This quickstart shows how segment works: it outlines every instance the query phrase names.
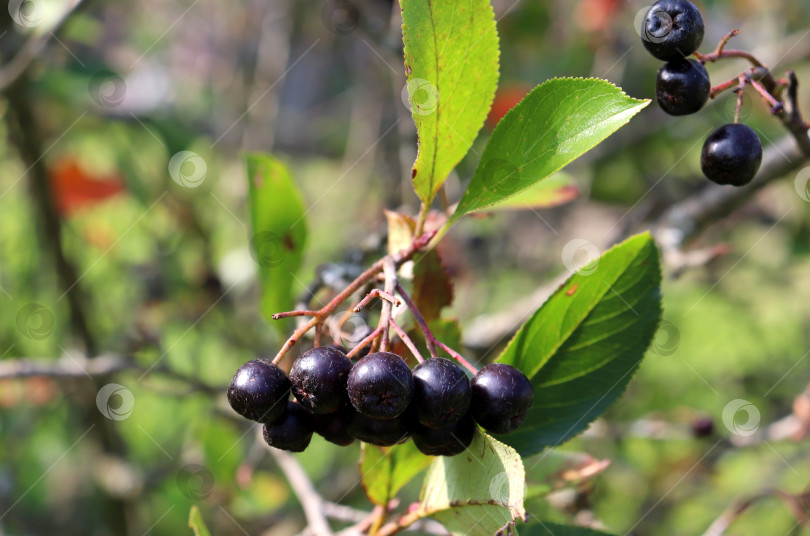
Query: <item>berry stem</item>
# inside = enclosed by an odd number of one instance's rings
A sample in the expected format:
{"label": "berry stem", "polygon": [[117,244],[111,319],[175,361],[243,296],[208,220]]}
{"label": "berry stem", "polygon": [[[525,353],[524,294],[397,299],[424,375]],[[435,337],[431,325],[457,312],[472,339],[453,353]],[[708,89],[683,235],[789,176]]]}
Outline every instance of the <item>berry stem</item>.
{"label": "berry stem", "polygon": [[762,98],[769,106],[772,114],[776,114],[781,112],[783,108],[783,104],[779,101],[759,83],[751,77],[747,77],[747,82],[760,94]]}
{"label": "berry stem", "polygon": [[396,297],[381,289],[373,289],[351,310],[355,313],[360,312],[362,308],[366,306],[369,302],[378,297],[391,303],[398,306],[401,302]]}
{"label": "berry stem", "polygon": [[351,283],[325,306],[319,310],[317,315],[312,318],[305,324],[294,331],[281,348],[273,360],[273,364],[278,364],[287,352],[312,328],[334,312],[340,304],[349,298],[366,283],[383,270],[386,262],[390,262],[396,267],[413,257],[415,253],[428,245],[435,234],[434,231],[423,234],[413,241],[410,247],[394,255],[389,255],[377,261]]}
{"label": "berry stem", "polygon": [[742,84],[736,89],[737,97],[737,101],[735,109],[734,122],[735,124],[739,123],[741,111],[743,104],[744,88],[744,84]]}
{"label": "berry stem", "polygon": [[411,312],[417,325],[424,334],[428,348],[431,357],[438,357],[437,346],[437,341],[418,308],[412,299],[400,284],[397,284],[397,291]]}
{"label": "berry stem", "polygon": [[[380,351],[384,352],[388,350],[389,342],[389,329],[394,302],[393,301],[383,301],[379,324],[382,329],[382,337],[380,343]],[[385,276],[385,289],[384,293],[389,296],[393,294],[397,284],[397,280],[396,267],[392,259],[386,258],[383,264],[383,269]]]}
{"label": "berry stem", "polygon": [[439,346],[446,352],[474,375],[478,373],[478,369],[470,363],[457,352],[440,341],[436,341]]}
{"label": "berry stem", "polygon": [[365,347],[380,335],[383,331],[381,327],[378,327],[370,334],[358,343],[352,350],[347,353],[347,357],[352,358],[354,357]]}
{"label": "berry stem", "polygon": [[416,358],[417,362],[422,363],[424,360],[416,346],[412,340],[402,328],[396,323],[394,319],[390,319],[389,322],[390,326],[395,330],[400,338],[403,342],[408,348],[414,356]]}

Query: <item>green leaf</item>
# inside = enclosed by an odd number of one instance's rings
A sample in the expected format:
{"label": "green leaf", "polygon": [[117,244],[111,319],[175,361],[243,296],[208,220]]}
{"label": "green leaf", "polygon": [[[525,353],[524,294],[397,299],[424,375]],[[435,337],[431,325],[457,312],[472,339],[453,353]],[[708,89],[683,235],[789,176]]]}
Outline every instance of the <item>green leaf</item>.
{"label": "green leaf", "polygon": [[489,0],[458,0],[445,2],[420,0],[401,0],[403,23],[403,38],[409,100],[419,139],[418,152],[412,171],[414,189],[421,200],[428,205],[451,171],[468,151],[482,126],[491,106],[497,85],[499,64],[498,40],[493,11]]}
{"label": "green leaf", "polygon": [[428,470],[423,487],[420,506],[414,517],[432,517],[441,523],[453,536],[490,536],[511,521],[525,518],[524,500],[525,488],[525,472],[520,456],[511,448],[487,435],[477,431],[469,448],[463,453],[453,457],[440,457],[435,459]]}
{"label": "green leaf", "polygon": [[206,526],[197,505],[192,505],[191,509],[190,509],[188,525],[193,531],[195,536],[210,536],[210,532]]}
{"label": "green leaf", "polygon": [[601,79],[561,78],[549,80],[534,89],[499,122],[487,144],[475,172],[448,225],[466,214],[501,202],[548,177],[596,145],[627,122],[650,102],[627,97],[619,88]]}
{"label": "green leaf", "polygon": [[561,525],[545,522],[537,522],[539,523],[520,527],[521,536],[612,536],[606,533],[582,527]]}
{"label": "green leaf", "polygon": [[481,209],[475,212],[491,212],[505,210],[520,210],[552,208],[569,202],[577,198],[580,193],[572,175],[561,171],[508,198],[498,203]]}
{"label": "green leaf", "polygon": [[637,368],[657,329],[661,316],[660,279],[659,253],[649,232],[630,238],[579,270],[550,297],[518,331],[498,359],[523,371],[532,382],[535,390],[534,403],[520,429],[501,438],[525,456],[538,453],[548,446],[555,446],[580,432],[620,396]]}
{"label": "green leaf", "polygon": [[304,202],[286,166],[280,161],[266,154],[247,154],[246,159],[249,188],[249,205],[252,228],[251,253],[259,268],[259,277],[262,291],[261,306],[263,315],[284,333],[288,330],[288,322],[270,320],[274,313],[291,309],[294,304],[294,276],[300,267],[307,236]]}
{"label": "green leaf", "polygon": [[419,452],[413,442],[409,442],[388,448],[384,448],[364,443],[362,447],[362,456],[360,461],[361,481],[368,497],[372,503],[382,506],[387,505],[396,495],[399,490],[430,465],[432,459]]}

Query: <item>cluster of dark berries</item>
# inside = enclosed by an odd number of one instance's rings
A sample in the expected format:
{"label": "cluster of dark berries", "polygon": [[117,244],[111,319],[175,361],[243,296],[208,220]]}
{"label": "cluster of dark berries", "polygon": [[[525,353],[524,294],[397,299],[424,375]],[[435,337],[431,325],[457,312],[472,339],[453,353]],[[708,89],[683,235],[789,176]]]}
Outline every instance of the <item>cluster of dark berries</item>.
{"label": "cluster of dark berries", "polygon": [[[273,363],[259,359],[247,362],[238,369],[228,389],[228,399],[232,408],[242,416],[264,424],[263,435],[266,442],[273,447],[298,452],[306,450],[314,432],[337,445],[350,445],[355,439],[381,446],[391,446],[412,439],[423,454],[450,456],[463,452],[471,443],[477,423],[490,432],[500,434],[512,432],[521,425],[533,401],[533,387],[524,374],[509,365],[491,364],[484,367],[470,380],[466,374],[453,360],[437,357],[427,359],[411,370],[401,356],[388,352],[372,353],[353,363],[340,347],[322,346],[307,351],[294,362],[289,377]],[[291,391],[297,401],[289,401]]]}
{"label": "cluster of dark berries", "polygon": [[[651,6],[644,19],[642,31],[642,41],[644,46],[653,56],[666,62],[658,71],[656,82],[656,98],[659,105],[666,113],[677,116],[696,113],[707,103],[712,89],[708,73],[702,61],[686,58],[697,51],[704,37],[704,20],[698,8],[688,0],[660,0]],[[705,176],[713,182],[724,185],[742,186],[750,182],[758,171],[762,157],[762,146],[758,135],[750,127],[736,122],[724,125],[709,135],[704,144],[701,155],[701,168]]]}

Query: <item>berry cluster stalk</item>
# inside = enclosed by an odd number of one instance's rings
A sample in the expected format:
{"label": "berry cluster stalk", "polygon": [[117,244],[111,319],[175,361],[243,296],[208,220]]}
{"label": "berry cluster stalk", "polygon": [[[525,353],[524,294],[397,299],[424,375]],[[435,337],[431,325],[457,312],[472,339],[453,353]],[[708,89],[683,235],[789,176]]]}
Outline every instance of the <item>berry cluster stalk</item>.
{"label": "berry cluster stalk", "polygon": [[[320,324],[338,308],[342,303],[348,299],[370,280],[384,270],[386,263],[390,263],[396,267],[410,259],[420,250],[426,247],[435,234],[435,231],[423,234],[414,240],[409,248],[394,255],[389,255],[377,261],[351,283],[325,306],[314,314],[308,322],[294,331],[281,348],[273,360],[273,364],[278,364],[287,352],[310,330]],[[272,318],[277,319],[293,316],[306,316],[315,311],[294,311],[274,314]]]}

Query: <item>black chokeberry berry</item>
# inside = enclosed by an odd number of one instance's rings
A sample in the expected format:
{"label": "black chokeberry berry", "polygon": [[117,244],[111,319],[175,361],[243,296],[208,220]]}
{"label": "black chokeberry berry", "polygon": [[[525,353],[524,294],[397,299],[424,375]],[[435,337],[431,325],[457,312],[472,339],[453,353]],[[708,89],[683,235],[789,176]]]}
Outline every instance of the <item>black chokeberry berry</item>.
{"label": "black chokeberry berry", "polygon": [[265,424],[263,428],[263,437],[268,445],[284,450],[299,452],[304,451],[310,443],[314,429],[314,416],[298,403],[290,401],[286,404],[286,409],[279,420],[273,423]]}
{"label": "black chokeberry berry", "polygon": [[518,428],[522,423],[534,399],[534,391],[530,382],[522,372],[512,366],[500,363],[485,365],[476,375],[471,382],[472,392],[471,412],[476,421],[489,432],[500,434],[510,433]]}
{"label": "black chokeberry berry", "polygon": [[315,432],[330,442],[342,446],[346,446],[356,441],[349,431],[349,425],[353,414],[357,413],[350,405],[333,413],[318,415],[314,415],[315,419]]}
{"label": "black chokeberry berry", "polygon": [[463,370],[454,362],[444,358],[437,357],[428,359],[413,368],[414,394],[411,405],[419,422],[426,427],[435,429],[447,427],[459,421],[468,411],[470,406],[471,392],[469,379]]}
{"label": "black chokeberry berry", "polygon": [[695,438],[704,438],[713,435],[714,431],[714,421],[709,417],[701,417],[692,421],[690,427]]}
{"label": "black chokeberry berry", "polygon": [[361,441],[379,446],[391,446],[396,444],[405,442],[410,436],[409,420],[405,415],[401,415],[395,418],[383,420],[371,418],[354,411],[348,426],[348,430],[351,435]]}
{"label": "black chokeberry berry", "polygon": [[658,70],[656,82],[656,96],[659,106],[670,115],[677,116],[691,114],[700,110],[707,103],[711,90],[711,86],[708,73],[704,66],[696,60],[677,59],[666,63]]}
{"label": "black chokeberry berry", "polygon": [[760,139],[754,130],[746,125],[734,123],[722,126],[709,135],[704,144],[701,155],[701,169],[706,177],[717,184],[726,185],[742,186],[749,183],[757,173],[762,159],[762,147]]}
{"label": "black chokeberry berry", "polygon": [[303,407],[317,414],[331,413],[348,403],[346,388],[348,376],[353,363],[339,350],[326,346],[314,348],[306,352],[295,361],[290,372],[290,380],[294,396]]}
{"label": "black chokeberry berry", "polygon": [[463,452],[472,442],[476,427],[472,415],[466,414],[460,420],[446,427],[438,429],[432,429],[415,422],[411,423],[411,435],[415,445],[423,454],[437,456],[454,456]]}
{"label": "black chokeberry berry", "polygon": [[664,61],[668,61],[688,56],[696,51],[702,42],[704,35],[704,23],[701,13],[695,5],[687,0],[660,0],[651,6],[646,15],[641,29],[643,45],[653,56]]}
{"label": "black chokeberry berry", "polygon": [[285,372],[269,361],[261,359],[256,359],[243,364],[236,372],[228,388],[227,397],[232,408],[239,414],[246,418],[256,421],[266,423],[274,421],[281,417],[285,410],[291,386],[290,382]]}
{"label": "black chokeberry berry", "polygon": [[348,396],[353,406],[359,413],[374,419],[391,419],[399,416],[405,411],[412,398],[414,389],[413,378],[411,371],[403,359],[399,356],[389,352],[377,352],[369,355],[357,362],[349,374],[347,385]]}

